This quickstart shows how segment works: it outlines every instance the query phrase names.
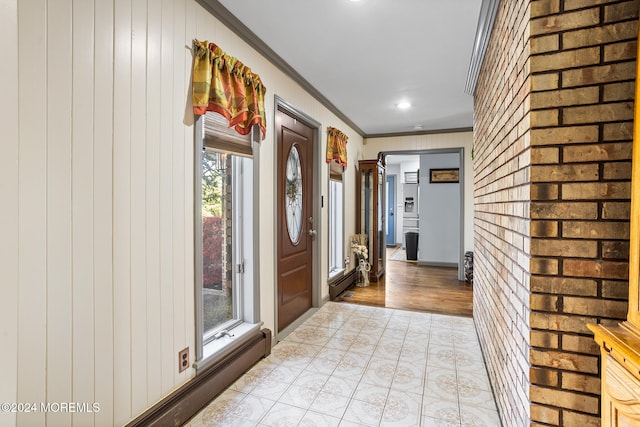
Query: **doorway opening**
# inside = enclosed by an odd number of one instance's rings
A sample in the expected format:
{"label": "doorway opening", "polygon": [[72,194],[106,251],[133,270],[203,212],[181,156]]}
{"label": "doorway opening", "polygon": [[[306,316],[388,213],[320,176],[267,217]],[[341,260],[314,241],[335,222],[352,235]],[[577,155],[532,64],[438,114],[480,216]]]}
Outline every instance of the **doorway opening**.
{"label": "doorway opening", "polygon": [[[386,247],[386,272],[379,282],[372,283],[367,287],[351,287],[337,297],[337,300],[359,304],[471,317],[473,309],[473,284],[464,281],[464,165],[462,148],[446,149],[383,152],[378,155],[384,157],[387,176],[395,176],[393,220],[390,214],[390,198],[386,198],[387,203],[384,208],[389,222],[394,222],[396,247]],[[456,256],[449,262],[430,259],[425,249],[421,255],[426,257],[407,261],[405,232],[415,230],[420,231],[423,225],[418,222],[429,215],[420,215],[426,203],[437,203],[439,199],[435,198],[428,192],[422,193],[419,188],[421,184],[426,187],[429,183],[429,169],[457,168],[459,182],[455,185],[443,184],[436,188],[444,189],[455,196],[457,207],[448,215],[456,218],[455,225],[456,230],[453,239]],[[404,222],[405,210],[409,219],[415,220]],[[412,191],[404,191],[407,184]],[[437,163],[446,160],[454,163]]]}
{"label": "doorway opening", "polygon": [[[420,265],[447,267],[456,267],[458,280],[464,280],[464,154],[463,148],[418,150],[408,151],[392,151],[379,153],[385,160],[387,176],[396,176],[394,199],[395,206],[386,206],[388,229],[394,229],[396,242],[407,254],[407,259],[415,260]],[[457,182],[431,182],[431,172],[442,169],[455,170],[458,175]],[[387,202],[392,203],[388,197]]]}

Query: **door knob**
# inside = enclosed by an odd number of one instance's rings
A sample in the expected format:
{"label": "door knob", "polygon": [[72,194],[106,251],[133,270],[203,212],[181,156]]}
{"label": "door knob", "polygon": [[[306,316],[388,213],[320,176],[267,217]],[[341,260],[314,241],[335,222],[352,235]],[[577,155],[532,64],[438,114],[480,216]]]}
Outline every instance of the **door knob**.
{"label": "door knob", "polygon": [[309,228],[308,235],[311,237],[315,239],[315,238],[317,234],[316,230],[310,229]]}

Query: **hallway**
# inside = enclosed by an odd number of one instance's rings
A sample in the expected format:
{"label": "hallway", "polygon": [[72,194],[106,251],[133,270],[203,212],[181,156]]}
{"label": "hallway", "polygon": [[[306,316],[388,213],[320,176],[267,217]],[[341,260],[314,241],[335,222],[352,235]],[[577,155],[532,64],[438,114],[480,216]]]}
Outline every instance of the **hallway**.
{"label": "hallway", "polygon": [[370,282],[369,287],[360,287],[352,286],[338,296],[338,300],[358,304],[407,310],[420,311],[458,316],[472,317],[473,311],[473,286],[457,279],[457,268],[422,266],[416,262],[403,260],[403,251],[399,248],[386,248],[386,271],[379,282]]}
{"label": "hallway", "polygon": [[188,423],[187,427],[218,426],[454,426],[477,426],[496,427],[500,424],[472,319],[431,313],[415,312],[352,304],[328,302],[292,333],[273,348],[271,355],[261,361]]}

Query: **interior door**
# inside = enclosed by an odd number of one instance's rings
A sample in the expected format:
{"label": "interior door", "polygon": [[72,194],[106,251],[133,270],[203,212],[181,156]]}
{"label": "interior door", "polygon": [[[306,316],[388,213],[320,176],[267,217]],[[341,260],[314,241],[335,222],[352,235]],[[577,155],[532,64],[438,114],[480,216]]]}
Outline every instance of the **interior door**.
{"label": "interior door", "polygon": [[386,246],[396,246],[395,231],[395,175],[388,175],[386,178],[387,210],[387,215]]}
{"label": "interior door", "polygon": [[278,330],[281,331],[312,307],[313,256],[312,249],[315,232],[312,201],[313,200],[314,136],[315,130],[294,117],[288,111],[276,111],[277,153],[277,246],[278,250],[277,285],[277,304]]}

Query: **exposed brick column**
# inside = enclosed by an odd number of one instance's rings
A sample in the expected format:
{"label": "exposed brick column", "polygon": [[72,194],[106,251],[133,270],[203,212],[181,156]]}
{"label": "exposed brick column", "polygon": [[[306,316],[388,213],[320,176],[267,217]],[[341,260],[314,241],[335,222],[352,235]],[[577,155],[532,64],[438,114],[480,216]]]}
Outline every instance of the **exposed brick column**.
{"label": "exposed brick column", "polygon": [[531,239],[530,243],[531,331],[531,421],[554,426],[598,426],[600,409],[599,351],[585,323],[616,323],[626,315],[628,265],[629,211],[633,108],[638,1],[540,0],[531,3],[530,47],[531,93],[530,97],[531,119]]}
{"label": "exposed brick column", "polygon": [[501,1],[475,94],[474,159],[475,237],[474,281],[474,314],[496,399],[505,426],[600,426],[600,388],[599,351],[585,323],[616,323],[626,315],[627,301],[630,177],[637,24],[640,1],[604,0]]}

